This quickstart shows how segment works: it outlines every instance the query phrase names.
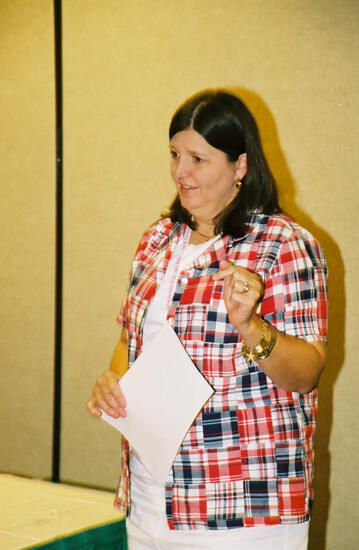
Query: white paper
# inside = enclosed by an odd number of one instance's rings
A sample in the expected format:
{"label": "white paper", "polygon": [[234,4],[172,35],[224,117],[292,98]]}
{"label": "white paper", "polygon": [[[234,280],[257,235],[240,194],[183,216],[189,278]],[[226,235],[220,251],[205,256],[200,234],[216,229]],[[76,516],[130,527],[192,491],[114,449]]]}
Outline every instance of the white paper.
{"label": "white paper", "polygon": [[175,456],[190,426],[214,390],[194,365],[171,326],[166,322],[149,347],[144,350],[119,382],[127,401],[127,417],[115,419],[102,412],[102,418],[123,434],[143,461],[155,479],[161,484],[165,483]]}

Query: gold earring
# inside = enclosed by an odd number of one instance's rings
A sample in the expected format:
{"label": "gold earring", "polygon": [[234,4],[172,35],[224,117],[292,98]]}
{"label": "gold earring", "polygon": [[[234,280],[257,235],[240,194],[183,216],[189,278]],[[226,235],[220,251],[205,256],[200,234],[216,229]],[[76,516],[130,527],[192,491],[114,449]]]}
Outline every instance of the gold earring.
{"label": "gold earring", "polygon": [[239,190],[240,189],[242,184],[241,180],[237,180],[236,184],[236,188]]}

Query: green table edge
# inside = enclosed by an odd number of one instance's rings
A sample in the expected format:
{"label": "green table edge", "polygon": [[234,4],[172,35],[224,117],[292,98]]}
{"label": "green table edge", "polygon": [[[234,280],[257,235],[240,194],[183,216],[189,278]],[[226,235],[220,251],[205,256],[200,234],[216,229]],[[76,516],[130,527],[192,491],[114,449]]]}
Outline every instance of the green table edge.
{"label": "green table edge", "polygon": [[[60,535],[50,539],[45,542],[38,543],[23,547],[23,549],[64,550],[76,550],[88,547],[92,549],[111,548],[113,543],[116,543],[116,547],[112,546],[118,550],[127,550],[126,522],[125,518],[121,518],[120,520],[116,519],[90,526],[74,532],[64,535]],[[98,545],[101,541],[102,546],[96,545],[95,539],[98,539]]]}

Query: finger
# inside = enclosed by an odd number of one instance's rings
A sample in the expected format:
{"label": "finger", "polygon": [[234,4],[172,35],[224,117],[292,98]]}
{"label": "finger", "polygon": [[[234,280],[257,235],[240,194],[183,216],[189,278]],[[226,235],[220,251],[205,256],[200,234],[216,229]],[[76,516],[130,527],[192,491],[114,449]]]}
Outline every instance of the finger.
{"label": "finger", "polygon": [[119,377],[115,372],[111,371],[107,371],[106,373],[98,378],[95,385],[94,390],[95,397],[99,398],[104,397],[110,406],[114,408],[124,408],[127,406],[127,402],[119,384]]}
{"label": "finger", "polygon": [[231,302],[237,304],[235,305],[250,306],[254,306],[256,303],[252,296],[251,296],[247,293],[243,293],[242,291],[238,291],[236,290],[231,292],[230,297]]}
{"label": "finger", "polygon": [[248,291],[253,290],[253,284],[251,284],[246,280],[244,280],[238,276],[236,278],[235,274],[232,278],[231,283],[231,287],[232,291],[244,294],[250,292]]}
{"label": "finger", "polygon": [[113,406],[109,404],[108,400],[103,397],[99,396],[94,398],[96,403],[96,406],[103,411],[108,415],[115,418],[122,417],[126,417],[127,413],[126,409],[118,406],[117,404]]}
{"label": "finger", "polygon": [[237,292],[232,292],[230,299],[231,303],[235,305],[242,305],[243,303],[243,298],[241,293]]}
{"label": "finger", "polygon": [[120,392],[121,398],[120,404],[115,397],[112,391],[110,390],[105,393],[97,386],[95,386],[93,392],[93,398],[95,399],[97,406],[104,410],[108,415],[117,417],[120,416],[125,416],[125,411],[127,404],[122,392]]}
{"label": "finger", "polygon": [[95,405],[95,401],[94,399],[90,399],[86,404],[86,408],[87,410],[92,416],[97,417],[101,417],[101,410]]}
{"label": "finger", "polygon": [[218,272],[213,275],[213,279],[216,280],[222,279],[226,277],[236,275],[244,280],[257,277],[257,275],[243,266],[238,266],[227,260],[222,260],[219,264],[220,268]]}
{"label": "finger", "polygon": [[226,278],[227,277],[232,276],[235,270],[235,266],[230,262],[225,260],[221,261],[219,265],[220,267],[219,271],[213,275],[213,279],[216,280],[222,280]]}
{"label": "finger", "polygon": [[121,407],[121,406],[110,391],[105,392],[100,388],[96,386],[95,385],[93,392],[93,397],[98,405],[102,408],[107,407],[111,408],[118,411]]}
{"label": "finger", "polygon": [[112,393],[117,401],[121,408],[126,408],[127,406],[127,401],[124,395],[120,385],[117,380],[117,383],[113,386],[111,388]]}

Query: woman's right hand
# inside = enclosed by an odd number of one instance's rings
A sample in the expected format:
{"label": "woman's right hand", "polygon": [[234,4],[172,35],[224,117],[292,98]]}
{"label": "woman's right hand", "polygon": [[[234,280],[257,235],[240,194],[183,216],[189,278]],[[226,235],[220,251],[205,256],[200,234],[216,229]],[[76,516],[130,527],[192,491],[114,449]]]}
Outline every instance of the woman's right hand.
{"label": "woman's right hand", "polygon": [[120,378],[118,374],[112,370],[107,370],[104,374],[97,378],[95,385],[94,385],[91,399],[87,403],[86,408],[91,415],[97,417],[101,417],[101,409],[107,414],[115,418],[124,417],[128,414],[126,410],[127,403],[122,391],[118,382]]}

